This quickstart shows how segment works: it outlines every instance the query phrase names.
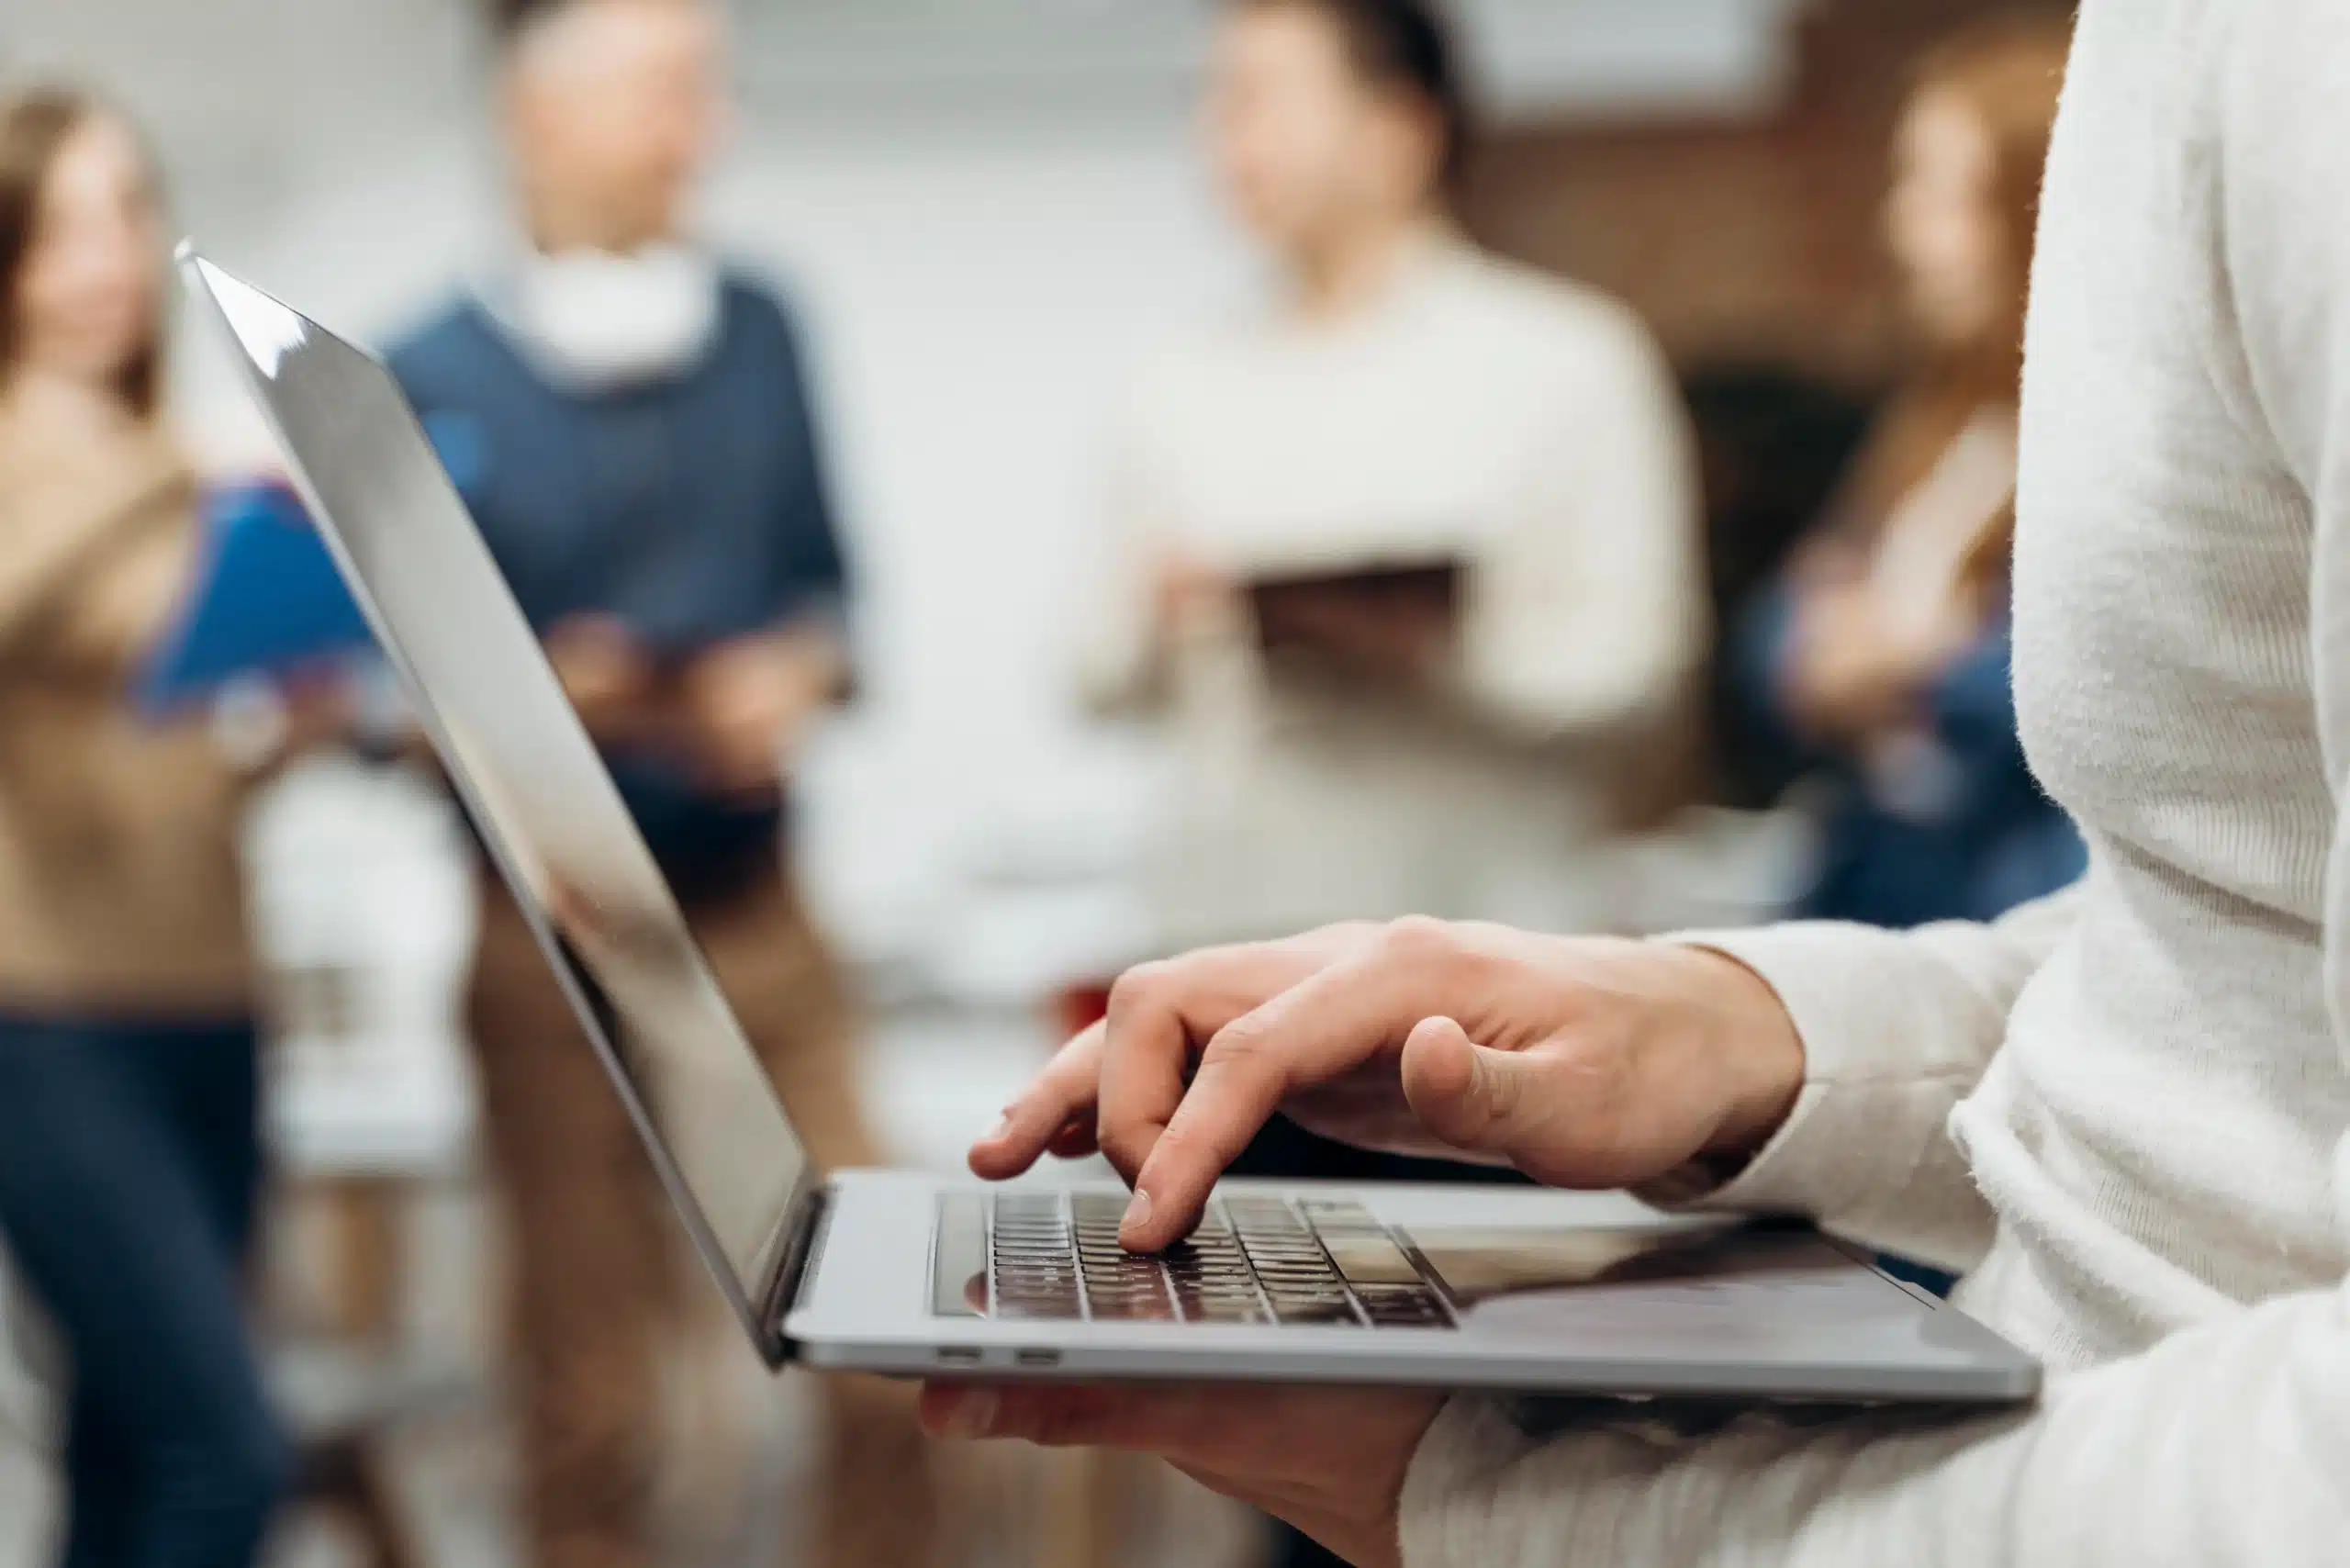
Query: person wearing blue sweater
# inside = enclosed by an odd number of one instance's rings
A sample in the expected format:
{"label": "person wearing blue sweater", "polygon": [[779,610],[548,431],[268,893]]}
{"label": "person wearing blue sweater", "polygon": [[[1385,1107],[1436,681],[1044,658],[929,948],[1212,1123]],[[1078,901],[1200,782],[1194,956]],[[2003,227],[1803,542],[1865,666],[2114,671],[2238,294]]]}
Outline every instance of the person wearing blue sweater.
{"label": "person wearing blue sweater", "polygon": [[[724,121],[721,18],[708,0],[507,0],[497,12],[503,106],[522,239],[513,255],[396,348],[388,359],[590,732],[814,1157],[831,1166],[878,1163],[879,1150],[854,1092],[854,1016],[844,985],[787,872],[789,757],[812,722],[847,692],[846,568],[833,513],[800,338],[784,303],[691,239],[686,208]],[[666,1216],[622,1110],[498,879],[485,874],[483,926],[469,1008],[492,1150],[516,1220],[516,1334],[531,1550],[537,1568],[629,1568],[650,1562],[661,1408],[655,1334],[677,1298]],[[926,1456],[907,1400],[871,1384],[828,1383],[828,1443],[810,1561],[846,1568],[923,1562],[932,1531]]]}
{"label": "person wearing blue sweater", "polygon": [[463,297],[397,350],[390,360],[528,616],[550,638],[558,667],[604,746],[622,794],[664,868],[687,889],[730,877],[774,849],[785,812],[778,769],[787,737],[760,723],[732,735],[722,715],[696,708],[697,687],[719,679],[722,668],[744,683],[790,680],[797,695],[822,699],[843,677],[838,633],[848,584],[820,462],[799,338],[781,301],[744,277],[712,268],[707,339],[676,365],[604,383],[554,368],[514,319],[517,309],[487,291]]}
{"label": "person wearing blue sweater", "polygon": [[1949,919],[1986,920],[2071,883],[2086,866],[2086,847],[2068,818],[2040,789],[2024,757],[2013,700],[2008,623],[2022,330],[2036,203],[2065,57],[2064,28],[2005,22],[1953,41],[1926,63],[1899,127],[1886,226],[1928,363],[1886,414],[1821,534],[1800,551],[1793,567],[1733,623],[1721,660],[1731,739],[1773,783],[1807,785],[1821,831],[1818,865],[1794,913],[1902,929]]}
{"label": "person wearing blue sweater", "polygon": [[1797,902],[1797,915],[1906,929],[1944,919],[1987,920],[2071,882],[2085,867],[2086,848],[2068,820],[2043,794],[2026,763],[2014,708],[2009,633],[2004,621],[1990,626],[1916,689],[1916,723],[1898,746],[1875,754],[1844,755],[1816,741],[1790,713],[1787,690],[1796,628],[1789,593],[1773,589],[1740,620],[1726,650],[1725,674],[1745,722],[1744,739],[1785,779],[1804,778],[1814,788],[1820,851],[1808,885]]}

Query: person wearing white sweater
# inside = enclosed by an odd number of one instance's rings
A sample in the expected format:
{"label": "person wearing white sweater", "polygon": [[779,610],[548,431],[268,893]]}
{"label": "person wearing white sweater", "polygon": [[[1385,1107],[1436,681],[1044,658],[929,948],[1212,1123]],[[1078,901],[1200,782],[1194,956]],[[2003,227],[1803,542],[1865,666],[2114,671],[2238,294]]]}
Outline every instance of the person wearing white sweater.
{"label": "person wearing white sweater", "polygon": [[1222,0],[1209,92],[1208,144],[1226,205],[1271,264],[1281,297],[1267,308],[1161,353],[1138,377],[1116,417],[1108,508],[1079,593],[1078,668],[1091,703],[1165,727],[1179,776],[1147,881],[1160,948],[1272,935],[1341,916],[1435,913],[1576,930],[1609,929],[1623,914],[1600,849],[1621,824],[1623,773],[1655,751],[1694,694],[1705,629],[1695,443],[1665,358],[1636,315],[1619,300],[1483,253],[1446,214],[1471,131],[1440,15],[1422,0]]}
{"label": "person wearing white sweater", "polygon": [[1959,1305],[2045,1358],[2053,1376],[2037,1407],[1963,1421],[1891,1411],[1802,1425],[1761,1413],[1705,1434],[1593,1420],[1536,1434],[1504,1402],[1378,1393],[932,1389],[925,1414],[941,1430],[1144,1448],[1291,1518],[1360,1564],[1424,1568],[1881,1568],[2314,1567],[2350,1560],[2350,30],[2329,0],[2087,0],[2046,179],[2021,412],[2015,635],[2020,710],[2032,762],[2092,846],[2086,882],[1993,926],[1945,925],[1905,935],[1819,925],[1613,946],[1410,921],[1193,957],[1130,980],[1107,1028],[1075,1041],[972,1154],[982,1175],[1098,1142],[1136,1185],[1125,1240],[1150,1249],[1183,1231],[1226,1151],[1280,1105],[1356,1137],[1475,1149],[1561,1184],[1640,1184],[1660,1198],[1810,1215],[1832,1229],[1965,1270]]}

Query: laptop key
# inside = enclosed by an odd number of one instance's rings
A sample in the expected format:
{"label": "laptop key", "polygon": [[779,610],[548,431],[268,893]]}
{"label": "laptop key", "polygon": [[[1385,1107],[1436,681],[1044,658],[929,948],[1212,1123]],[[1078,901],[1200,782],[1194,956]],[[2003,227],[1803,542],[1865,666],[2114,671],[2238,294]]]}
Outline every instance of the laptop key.
{"label": "laptop key", "polygon": [[1337,1235],[1326,1238],[1330,1256],[1338,1272],[1350,1283],[1359,1287],[1396,1285],[1416,1286],[1421,1283],[1420,1273],[1399,1245],[1383,1231]]}
{"label": "laptop key", "polygon": [[1351,1306],[1343,1302],[1289,1306],[1276,1304],[1275,1310],[1278,1321],[1283,1325],[1325,1327],[1359,1327],[1360,1322]]}

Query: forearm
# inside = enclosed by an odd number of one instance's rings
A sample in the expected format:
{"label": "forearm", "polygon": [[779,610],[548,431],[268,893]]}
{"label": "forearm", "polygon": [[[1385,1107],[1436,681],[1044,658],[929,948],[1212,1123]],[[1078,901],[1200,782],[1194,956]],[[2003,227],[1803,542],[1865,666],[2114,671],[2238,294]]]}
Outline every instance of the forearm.
{"label": "forearm", "polygon": [[1876,1414],[1800,1430],[1756,1415],[1717,1435],[1684,1442],[1620,1427],[1532,1441],[1485,1401],[1457,1400],[1425,1439],[1403,1494],[1402,1522],[1407,1568],[1557,1568],[1570,1563],[1636,1563],[1645,1568],[1871,1568],[1896,1562],[1941,1568],[2312,1568],[2339,1560],[2350,1512],[2339,1478],[2350,1460],[2350,1335],[2341,1294],[2327,1291],[2280,1300],[2169,1340],[2139,1357],[2057,1383],[2034,1411],[1953,1424],[1925,1415]]}

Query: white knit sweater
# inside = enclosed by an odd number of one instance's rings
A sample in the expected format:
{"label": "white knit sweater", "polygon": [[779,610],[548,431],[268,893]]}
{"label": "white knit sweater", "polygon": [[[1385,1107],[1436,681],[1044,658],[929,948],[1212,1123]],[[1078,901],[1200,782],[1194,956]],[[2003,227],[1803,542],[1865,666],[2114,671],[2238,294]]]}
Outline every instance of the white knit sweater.
{"label": "white knit sweater", "polygon": [[1718,1203],[1808,1211],[1834,1228],[1971,1268],[1961,1303],[2048,1359],[2056,1375],[2037,1410],[1951,1426],[1883,1415],[1800,1432],[1759,1417],[1704,1440],[1591,1429],[1532,1445],[1492,1405],[1457,1400],[1427,1439],[1407,1483],[1403,1533],[1410,1568],[1846,1568],[2292,1567],[2350,1563],[2350,14],[2335,0],[2088,0],[2050,168],[2028,345],[2016,600],[2020,701],[2034,767],[2090,837],[2094,866],[2083,888],[1993,928],[1948,927],[1909,936],[1801,926],[1718,939],[1777,986],[1806,1039],[1811,1076],[1791,1126]]}
{"label": "white knit sweater", "polygon": [[[1441,228],[1416,237],[1377,296],[1334,320],[1261,313],[1178,347],[1147,368],[1118,422],[1112,502],[1077,604],[1083,682],[1095,701],[1151,713],[1174,743],[1169,816],[1146,878],[1162,944],[1176,948],[1415,912],[1558,929],[1602,928],[1624,918],[1606,853],[1612,788],[1653,721],[1685,693],[1704,640],[1695,460],[1683,408],[1650,332],[1621,302],[1493,258]],[[1367,700],[1360,692],[1273,678],[1245,613],[1202,618],[1168,644],[1152,633],[1155,567],[1169,554],[1248,579],[1452,560],[1465,568],[1460,644],[1435,700]]]}

